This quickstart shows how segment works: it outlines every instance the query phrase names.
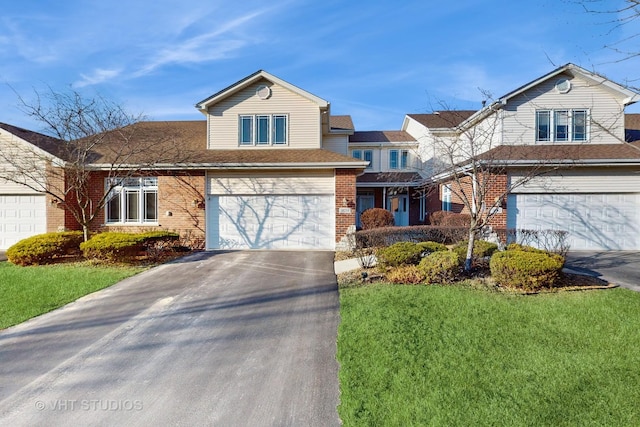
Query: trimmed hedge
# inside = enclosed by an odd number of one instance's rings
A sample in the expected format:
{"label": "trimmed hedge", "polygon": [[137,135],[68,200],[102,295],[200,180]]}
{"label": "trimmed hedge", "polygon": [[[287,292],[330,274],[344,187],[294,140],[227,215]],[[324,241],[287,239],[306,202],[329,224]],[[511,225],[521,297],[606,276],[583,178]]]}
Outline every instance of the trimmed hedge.
{"label": "trimmed hedge", "polygon": [[49,263],[56,258],[70,254],[79,253],[79,247],[83,239],[83,233],[79,231],[72,231],[68,232],[56,232],[37,235],[24,239],[11,246],[7,251],[7,258],[12,264],[23,266],[45,264]]}
{"label": "trimmed hedge", "polygon": [[464,239],[468,237],[469,229],[464,227],[413,226],[399,226],[397,227],[386,227],[369,230],[362,230],[355,233],[356,247],[361,248],[376,248],[389,246],[398,242],[417,242],[432,241],[447,244],[453,243]]}
{"label": "trimmed hedge", "polygon": [[363,230],[373,229],[383,227],[393,226],[395,222],[393,214],[387,210],[379,208],[373,208],[365,210],[361,215],[360,218]]}
{"label": "trimmed hedge", "polygon": [[[492,255],[498,248],[497,244],[490,242],[482,240],[475,240],[472,255],[472,262],[477,263],[484,258],[492,256]],[[459,256],[460,262],[464,262],[466,258],[468,244],[468,240],[459,242],[451,249]]]}
{"label": "trimmed hedge", "polygon": [[426,283],[437,283],[444,284],[451,283],[455,281],[460,272],[460,260],[457,253],[452,251],[438,251],[430,254],[421,260],[418,267],[424,276]]}
{"label": "trimmed hedge", "polygon": [[430,224],[435,226],[456,227],[469,227],[471,223],[471,216],[467,214],[457,213],[449,211],[435,211],[429,216],[429,220]]}
{"label": "trimmed hedge", "polygon": [[562,256],[550,253],[512,249],[494,254],[490,261],[490,266],[491,274],[497,284],[502,286],[522,289],[526,291],[536,291],[544,287],[553,287],[559,276],[565,260]]}
{"label": "trimmed hedge", "polygon": [[116,261],[122,262],[127,261],[135,257],[141,252],[161,242],[173,242],[178,240],[179,236],[177,233],[162,231],[157,232],[135,233],[111,232],[106,232],[97,234],[92,237],[88,241],[81,244],[80,248],[86,258],[92,258],[100,260],[115,262]]}
{"label": "trimmed hedge", "polygon": [[431,253],[441,251],[448,251],[448,250],[447,246],[441,243],[437,242],[429,241],[424,241],[426,242],[421,242],[417,244],[422,250],[424,254],[424,252]]}
{"label": "trimmed hedge", "polygon": [[379,249],[376,253],[377,262],[379,267],[383,270],[390,267],[398,267],[402,265],[417,265],[420,261],[423,248],[416,243],[408,242],[399,242],[387,247]]}

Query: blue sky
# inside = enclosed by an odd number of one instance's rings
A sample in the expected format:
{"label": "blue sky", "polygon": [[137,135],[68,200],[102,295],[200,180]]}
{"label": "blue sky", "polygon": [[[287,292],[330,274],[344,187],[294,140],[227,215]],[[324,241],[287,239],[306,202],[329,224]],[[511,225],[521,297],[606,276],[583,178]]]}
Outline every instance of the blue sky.
{"label": "blue sky", "polygon": [[[0,121],[37,130],[43,130],[17,109],[16,93],[33,100],[33,91],[65,91],[71,87],[89,96],[100,95],[124,105],[131,113],[142,113],[152,120],[195,120],[204,118],[194,107],[195,103],[261,68],[330,102],[333,114],[351,114],[357,130],[380,130],[399,129],[405,113],[423,113],[446,108],[479,109],[482,89],[498,97],[570,61],[618,82],[640,86],[640,58],[619,62],[623,55],[604,46],[613,44],[622,50],[639,42],[628,38],[640,32],[640,20],[618,28],[610,23],[616,16],[586,13],[579,2],[568,0],[467,0],[445,1],[418,0],[344,1],[230,1],[137,0],[101,2],[77,0],[5,1],[0,19]],[[623,0],[589,3],[594,9],[613,10],[624,4]],[[640,111],[635,105],[627,111]]]}

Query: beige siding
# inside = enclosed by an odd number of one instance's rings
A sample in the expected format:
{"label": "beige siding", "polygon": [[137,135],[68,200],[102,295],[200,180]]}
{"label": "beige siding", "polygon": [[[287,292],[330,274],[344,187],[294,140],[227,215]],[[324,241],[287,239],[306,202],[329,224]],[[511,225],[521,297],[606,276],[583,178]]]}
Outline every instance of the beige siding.
{"label": "beige siding", "polygon": [[[589,109],[591,116],[589,143],[617,143],[624,140],[624,118],[622,102],[607,87],[580,78],[562,75],[551,79],[509,100],[503,111],[504,115],[504,144],[530,144],[535,143],[535,111],[541,109]],[[557,81],[563,77],[569,79],[572,87],[568,93],[560,94],[553,88]]]}
{"label": "beige siding", "polygon": [[335,194],[335,179],[333,170],[289,170],[285,171],[240,171],[208,172],[208,194],[215,195],[247,195],[270,194],[286,195],[295,194],[301,195],[312,194]]}
{"label": "beige siding", "polygon": [[[15,181],[26,183],[36,188],[44,188],[45,178],[45,161],[42,154],[38,153],[25,143],[9,134],[2,132],[0,135],[0,194],[37,194],[38,192],[25,185],[18,184]],[[3,178],[11,178],[11,180],[7,180]]]}
{"label": "beige siding", "polygon": [[[233,149],[237,148],[248,149],[273,148],[269,146],[262,147],[244,146],[239,146],[238,125],[238,115],[267,114],[288,114],[288,147],[293,148],[321,148],[321,120],[319,106],[311,101],[297,94],[266,80],[262,80],[227,98],[212,106],[209,110],[209,136],[208,140],[209,148],[216,149]],[[256,95],[256,89],[262,85],[270,86],[272,93],[268,99],[262,99]],[[286,148],[287,146],[275,146],[281,148]]]}
{"label": "beige siding", "polygon": [[[589,167],[572,169],[533,178],[524,185],[514,189],[513,193],[631,193],[640,192],[640,171],[636,168],[629,168],[613,170],[608,169],[590,168]],[[510,175],[511,183],[516,182],[527,175],[523,172],[515,172]]]}
{"label": "beige siding", "polygon": [[348,135],[324,135],[323,137],[322,148],[342,154],[347,155],[348,153]]}

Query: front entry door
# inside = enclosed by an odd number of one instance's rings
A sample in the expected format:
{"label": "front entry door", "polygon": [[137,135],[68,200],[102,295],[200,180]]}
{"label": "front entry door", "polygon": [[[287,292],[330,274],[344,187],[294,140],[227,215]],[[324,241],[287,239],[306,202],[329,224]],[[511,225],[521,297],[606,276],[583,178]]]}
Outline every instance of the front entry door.
{"label": "front entry door", "polygon": [[358,228],[362,228],[360,217],[363,212],[368,209],[374,208],[374,195],[357,195],[356,202],[356,209],[357,213],[356,218],[357,223],[356,224]]}
{"label": "front entry door", "polygon": [[408,195],[396,195],[388,197],[387,202],[388,210],[390,210],[394,216],[395,226],[407,226],[409,223],[409,219],[408,210],[409,206],[408,199]]}

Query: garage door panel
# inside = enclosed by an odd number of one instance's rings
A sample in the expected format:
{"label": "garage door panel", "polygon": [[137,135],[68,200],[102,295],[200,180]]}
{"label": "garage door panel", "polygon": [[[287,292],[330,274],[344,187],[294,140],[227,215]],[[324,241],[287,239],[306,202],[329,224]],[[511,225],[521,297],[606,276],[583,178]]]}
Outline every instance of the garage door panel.
{"label": "garage door panel", "polygon": [[244,196],[217,196],[213,195],[208,197],[207,214],[208,249],[333,249],[334,241],[334,196],[298,195]]}
{"label": "garage door panel", "polygon": [[510,195],[507,223],[509,228],[530,229],[557,229],[569,231],[569,246],[574,250],[640,250],[640,194],[547,194]]}
{"label": "garage door panel", "polygon": [[46,213],[45,196],[41,195],[0,195],[0,249],[5,250],[15,243],[25,238],[46,232]]}

